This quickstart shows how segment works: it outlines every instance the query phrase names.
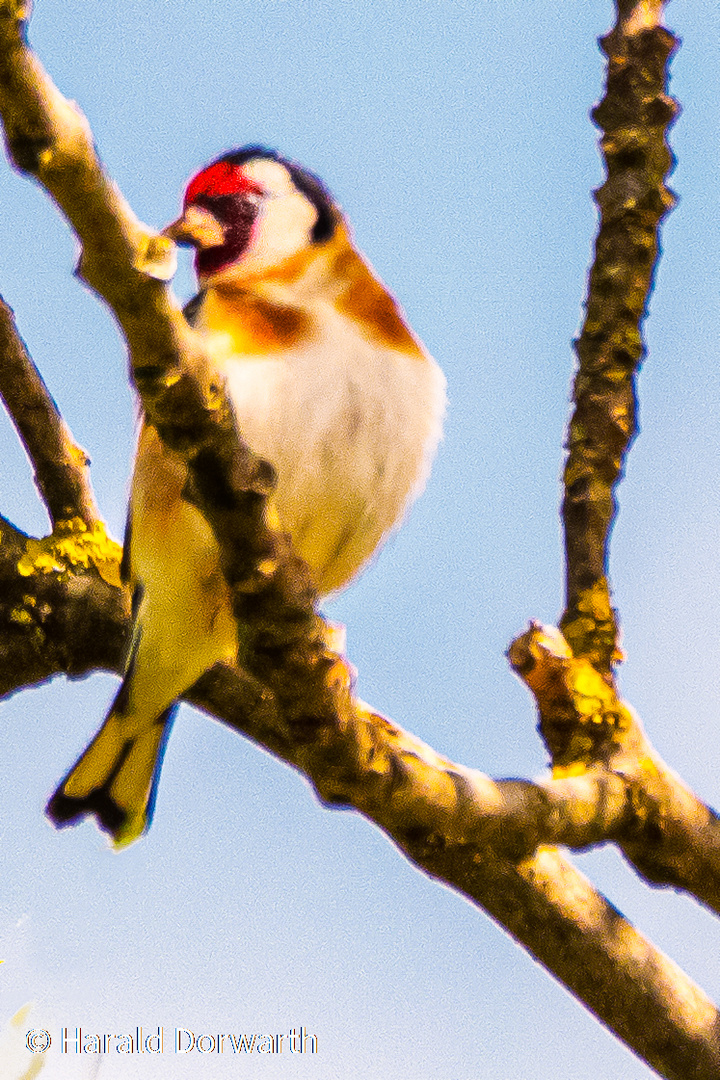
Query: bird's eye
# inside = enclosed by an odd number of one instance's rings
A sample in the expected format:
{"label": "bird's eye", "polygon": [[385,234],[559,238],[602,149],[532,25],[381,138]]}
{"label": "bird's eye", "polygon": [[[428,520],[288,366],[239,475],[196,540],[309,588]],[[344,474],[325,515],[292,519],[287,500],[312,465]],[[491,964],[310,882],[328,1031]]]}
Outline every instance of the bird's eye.
{"label": "bird's eye", "polygon": [[229,224],[237,219],[250,216],[255,217],[259,212],[264,200],[264,194],[247,190],[233,195],[212,195],[202,194],[195,198],[194,204],[208,210],[221,222]]}

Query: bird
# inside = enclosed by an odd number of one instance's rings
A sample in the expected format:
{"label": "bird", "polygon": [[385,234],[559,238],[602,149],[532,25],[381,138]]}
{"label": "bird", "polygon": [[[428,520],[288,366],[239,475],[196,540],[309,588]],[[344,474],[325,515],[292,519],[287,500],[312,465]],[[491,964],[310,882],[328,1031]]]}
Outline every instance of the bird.
{"label": "bird", "polygon": [[[203,337],[209,355],[231,398],[239,433],[254,452],[273,466],[277,479],[272,496],[272,515],[306,564],[321,600],[344,589],[368,564],[423,489],[441,437],[446,404],[446,382],[440,368],[410,328],[399,305],[355,246],[350,226],[326,185],[313,173],[271,148],[252,144],[223,154],[193,176],[184,193],[181,216],[163,231],[176,244],[192,247],[199,292],[184,308],[186,318]],[[214,535],[200,511],[183,497],[187,465],[163,444],[155,427],[142,417],[132,479],[122,571],[132,588],[132,630],[124,677],[102,727],[50,798],[46,811],[54,826],[65,827],[91,815],[119,850],[145,833],[152,820],[162,759],[178,700],[215,662],[236,662],[238,633]]]}

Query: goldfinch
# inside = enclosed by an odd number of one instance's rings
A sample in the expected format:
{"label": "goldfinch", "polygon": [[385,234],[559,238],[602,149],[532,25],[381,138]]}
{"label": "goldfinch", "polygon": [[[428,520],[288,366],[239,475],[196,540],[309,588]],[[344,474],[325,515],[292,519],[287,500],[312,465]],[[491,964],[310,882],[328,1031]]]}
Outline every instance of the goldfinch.
{"label": "goldfinch", "polygon": [[[441,434],[446,384],[440,369],[407,326],[399,307],[354,246],[349,227],[322,181],[269,148],[251,146],[224,155],[196,174],[185,191],[182,216],[164,232],[178,244],[192,245],[200,292],[184,311],[202,335],[231,395],[240,432],[255,453],[273,464],[278,477],[273,502],[281,528],[290,534],[294,549],[308,564],[321,598],[344,588],[369,561],[423,487]],[[124,560],[133,588],[134,625],[125,676],[102,728],[50,799],[46,813],[59,828],[92,814],[120,848],[144,833],[151,820],[163,752],[177,700],[217,661],[235,661],[238,637],[214,535],[198,510],[183,498],[186,469],[179,457],[164,446],[152,425],[142,422],[134,468]]]}

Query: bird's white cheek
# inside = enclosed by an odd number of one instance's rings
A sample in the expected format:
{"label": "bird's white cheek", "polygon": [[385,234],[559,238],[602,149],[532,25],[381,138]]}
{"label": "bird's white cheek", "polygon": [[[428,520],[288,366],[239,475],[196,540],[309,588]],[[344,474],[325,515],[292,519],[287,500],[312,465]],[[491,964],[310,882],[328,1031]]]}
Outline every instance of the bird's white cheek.
{"label": "bird's white cheek", "polygon": [[273,252],[283,250],[293,253],[306,247],[310,242],[310,233],[317,219],[317,209],[299,192],[270,201],[265,212],[258,219],[259,230],[257,242],[259,252]]}

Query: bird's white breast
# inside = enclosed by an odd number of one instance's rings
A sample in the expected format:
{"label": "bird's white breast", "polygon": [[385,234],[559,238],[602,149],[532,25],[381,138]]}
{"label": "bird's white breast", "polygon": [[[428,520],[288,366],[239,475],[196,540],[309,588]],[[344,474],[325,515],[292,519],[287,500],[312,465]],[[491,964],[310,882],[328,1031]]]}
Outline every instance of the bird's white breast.
{"label": "bird's white breast", "polygon": [[444,378],[433,360],[370,342],[341,316],[329,311],[323,320],[323,334],[273,357],[225,356],[218,364],[225,373],[241,433],[254,451],[274,465],[278,478],[274,500],[282,526],[291,534],[296,552],[310,565],[322,595],[344,587],[371,556],[386,535],[399,523],[408,505],[424,485],[440,435],[445,398]]}

